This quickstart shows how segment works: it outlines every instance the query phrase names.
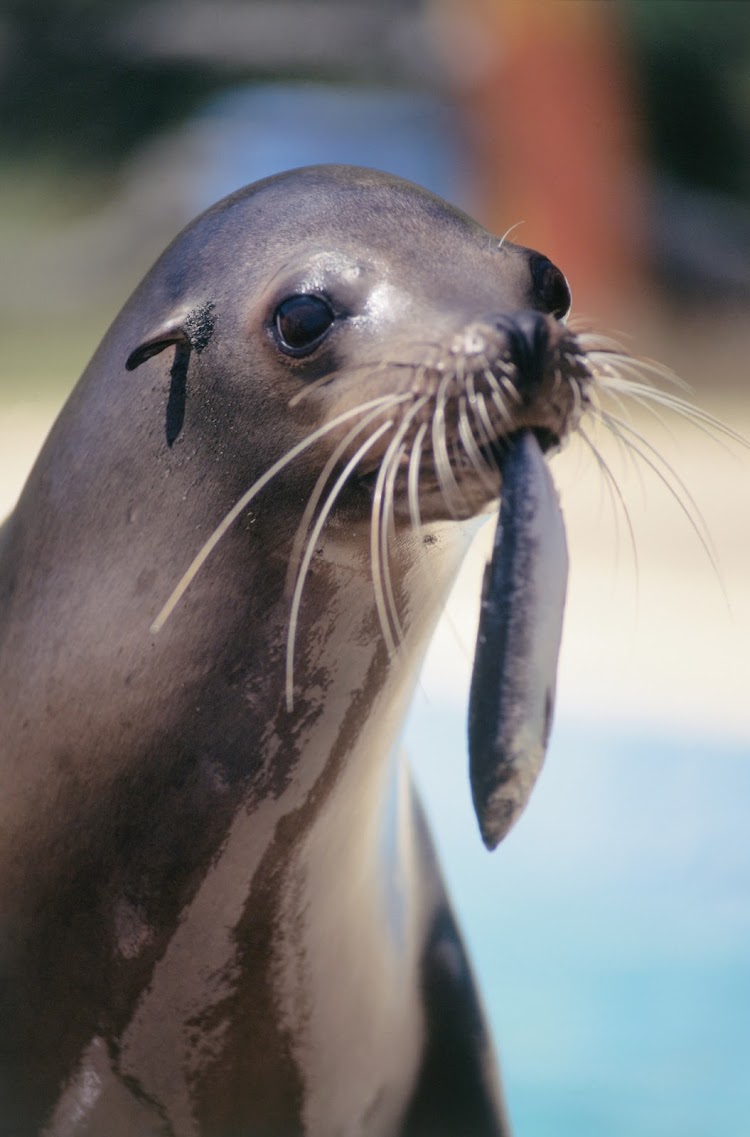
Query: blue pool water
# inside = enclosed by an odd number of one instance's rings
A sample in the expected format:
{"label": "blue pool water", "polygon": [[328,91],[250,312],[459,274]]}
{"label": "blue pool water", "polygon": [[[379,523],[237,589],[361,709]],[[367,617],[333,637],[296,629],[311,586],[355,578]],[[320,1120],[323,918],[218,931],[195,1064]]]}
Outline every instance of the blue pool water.
{"label": "blue pool water", "polygon": [[469,945],[500,1054],[516,1137],[750,1137],[750,754],[743,748],[717,747],[708,741],[647,737],[619,726],[594,730],[561,720],[556,728],[548,760],[525,816],[493,855],[481,846],[469,798],[464,720],[420,700],[411,714],[404,742],[431,819],[449,886]]}

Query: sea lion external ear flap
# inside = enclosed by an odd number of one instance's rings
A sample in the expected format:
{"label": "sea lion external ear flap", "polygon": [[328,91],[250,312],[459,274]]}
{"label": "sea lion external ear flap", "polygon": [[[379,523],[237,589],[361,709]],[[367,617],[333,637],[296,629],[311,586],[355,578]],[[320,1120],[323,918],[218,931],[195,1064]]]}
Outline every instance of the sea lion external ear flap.
{"label": "sea lion external ear flap", "polygon": [[130,353],[125,364],[127,370],[132,371],[154,355],[158,354],[170,346],[180,344],[190,347],[190,339],[184,325],[184,319],[178,319],[163,325]]}
{"label": "sea lion external ear flap", "polygon": [[194,349],[200,353],[210,340],[214,330],[213,303],[208,302],[200,304],[186,313],[170,318],[162,324],[129,354],[125,366],[128,371],[132,371],[153,356],[173,345],[179,345]]}
{"label": "sea lion external ear flap", "polygon": [[150,358],[170,346],[175,346],[176,350],[170,371],[170,387],[166,411],[165,434],[167,444],[170,448],[179,436],[184,422],[187,391],[187,374],[192,351],[199,353],[208,345],[214,330],[213,303],[205,302],[184,313],[169,318],[130,353],[125,364],[127,370],[131,371]]}

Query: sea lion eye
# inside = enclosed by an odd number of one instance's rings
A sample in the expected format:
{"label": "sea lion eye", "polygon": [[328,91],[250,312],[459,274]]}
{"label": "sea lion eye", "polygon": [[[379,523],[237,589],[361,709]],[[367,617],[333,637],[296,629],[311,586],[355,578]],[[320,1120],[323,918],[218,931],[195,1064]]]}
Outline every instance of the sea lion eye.
{"label": "sea lion eye", "polygon": [[531,260],[531,270],[535,291],[542,309],[558,319],[562,319],[568,314],[571,304],[571,297],[570,290],[564,275],[548,258],[540,254],[534,254]]}
{"label": "sea lion eye", "polygon": [[285,298],[276,310],[274,320],[279,341],[282,348],[296,355],[305,354],[317,344],[334,322],[334,314],[329,304],[321,296],[300,294]]}

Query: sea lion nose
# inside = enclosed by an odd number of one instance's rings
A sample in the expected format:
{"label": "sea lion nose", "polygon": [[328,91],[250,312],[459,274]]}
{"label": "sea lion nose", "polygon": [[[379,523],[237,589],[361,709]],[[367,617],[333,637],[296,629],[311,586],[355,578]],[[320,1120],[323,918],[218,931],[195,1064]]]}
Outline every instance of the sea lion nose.
{"label": "sea lion nose", "polygon": [[520,394],[527,396],[533,394],[541,381],[550,348],[550,330],[549,319],[544,313],[529,309],[514,313],[503,317],[496,322],[496,326],[506,339],[508,356],[517,369],[515,384]]}

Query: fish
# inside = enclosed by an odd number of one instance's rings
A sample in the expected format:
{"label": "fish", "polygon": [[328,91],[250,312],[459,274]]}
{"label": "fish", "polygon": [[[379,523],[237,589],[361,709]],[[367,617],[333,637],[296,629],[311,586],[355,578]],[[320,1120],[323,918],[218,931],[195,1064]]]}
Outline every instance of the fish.
{"label": "fish", "polygon": [[501,499],[491,558],[484,572],[480,613],[470,691],[468,724],[470,781],[473,802],[483,843],[492,851],[507,834],[525,808],[543,765],[552,726],[569,567],[565,525],[558,494],[540,442],[532,430],[521,430],[507,439],[498,455],[502,479]]}

